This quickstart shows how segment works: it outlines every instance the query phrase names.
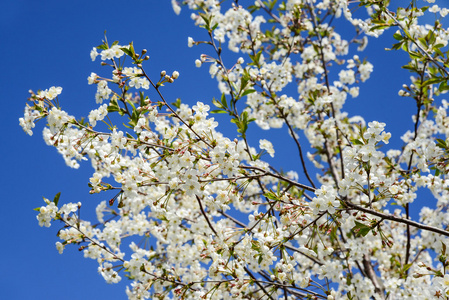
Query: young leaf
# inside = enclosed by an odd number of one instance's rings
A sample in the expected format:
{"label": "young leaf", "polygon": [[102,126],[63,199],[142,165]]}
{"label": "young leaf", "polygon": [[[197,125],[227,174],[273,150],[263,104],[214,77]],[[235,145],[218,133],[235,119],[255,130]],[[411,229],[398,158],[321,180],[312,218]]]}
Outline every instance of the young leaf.
{"label": "young leaf", "polygon": [[54,203],[57,207],[58,204],[61,192],[60,192],[56,194],[53,200]]}
{"label": "young leaf", "polygon": [[361,236],[365,236],[371,231],[371,227],[368,226],[364,224],[357,221],[354,221],[356,225],[351,230],[355,235],[360,237]]}

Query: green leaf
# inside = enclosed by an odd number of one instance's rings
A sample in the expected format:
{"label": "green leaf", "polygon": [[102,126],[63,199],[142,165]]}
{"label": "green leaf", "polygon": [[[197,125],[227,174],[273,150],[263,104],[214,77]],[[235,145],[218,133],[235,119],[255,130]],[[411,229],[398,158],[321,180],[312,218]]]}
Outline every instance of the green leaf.
{"label": "green leaf", "polygon": [[242,77],[241,78],[240,90],[239,94],[242,90],[244,90],[248,83],[248,78],[244,76]]}
{"label": "green leaf", "polygon": [[262,50],[260,50],[254,55],[249,54],[251,61],[251,62],[247,64],[250,65],[254,65],[260,67],[259,60],[260,62],[260,57],[262,53]]}
{"label": "green leaf", "polygon": [[371,227],[368,226],[364,224],[357,221],[354,221],[356,225],[350,230],[357,236],[365,236],[371,231]]}
{"label": "green leaf", "polygon": [[418,40],[421,44],[422,46],[426,47],[427,46],[427,42],[426,39],[421,37],[422,38],[418,38]]}
{"label": "green leaf", "polygon": [[212,102],[217,108],[223,108],[222,104],[214,98],[213,97]]}
{"label": "green leaf", "polygon": [[443,81],[440,85],[438,89],[440,92],[444,91],[449,90],[449,84],[448,86],[447,81]]}
{"label": "green leaf", "polygon": [[251,243],[251,249],[258,251],[260,248],[258,244],[254,241]]}
{"label": "green leaf", "polygon": [[434,43],[436,39],[435,33],[434,32],[430,30],[426,36],[425,38],[428,42],[430,45]]}
{"label": "green leaf", "polygon": [[410,57],[413,59],[418,59],[418,60],[422,58],[423,56],[418,52],[410,51],[408,52]]}
{"label": "green leaf", "polygon": [[120,48],[124,53],[133,58],[134,56],[132,51],[125,47],[121,47],[123,48]]}
{"label": "green leaf", "polygon": [[403,36],[399,33],[395,33],[393,36],[396,40],[401,41],[403,38]]}
{"label": "green leaf", "polygon": [[138,110],[133,110],[133,112],[130,120],[128,124],[133,128],[137,125],[139,117],[139,115],[137,111]]}
{"label": "green leaf", "polygon": [[[444,57],[444,55],[439,48],[439,47],[434,46],[433,49],[439,56]],[[442,44],[437,44],[440,45]]]}
{"label": "green leaf", "polygon": [[58,204],[61,192],[60,192],[56,194],[53,200],[54,203],[57,207]]}
{"label": "green leaf", "polygon": [[279,201],[279,198],[278,197],[274,192],[270,191],[266,193],[263,195],[267,198],[271,200],[278,201]]}
{"label": "green leaf", "polygon": [[423,87],[433,84],[439,83],[446,80],[445,78],[437,77],[433,77],[435,78],[431,78],[425,81],[422,85]]}
{"label": "green leaf", "polygon": [[272,0],[269,6],[270,11],[274,9],[275,5],[277,2],[277,0],[273,0],[273,2]]}
{"label": "green leaf", "polygon": [[401,271],[401,273],[405,273],[409,268],[410,270],[410,267],[414,264],[411,263],[409,264],[404,265]]}
{"label": "green leaf", "polygon": [[108,113],[113,112],[119,111],[121,109],[117,106],[119,105],[112,105],[110,104],[107,108]]}
{"label": "green leaf", "polygon": [[416,67],[409,65],[405,65],[401,67],[404,69],[406,69],[410,71],[411,72],[415,72],[417,71]]}
{"label": "green leaf", "polygon": [[204,13],[199,13],[199,15],[203,20],[205,23],[204,28],[209,31],[210,29],[210,20],[206,14]]}
{"label": "green leaf", "polygon": [[404,42],[401,42],[393,44],[392,48],[388,50],[397,50],[401,49]]}
{"label": "green leaf", "polygon": [[442,139],[437,139],[437,146],[443,149],[446,149],[447,148],[446,141]]}
{"label": "green leaf", "polygon": [[108,48],[106,44],[102,44],[96,47],[96,48],[100,50],[107,50]]}
{"label": "green leaf", "polygon": [[126,110],[125,109],[121,109],[117,112],[121,115],[119,116],[124,116],[126,114]]}
{"label": "green leaf", "polygon": [[222,93],[221,100],[221,102],[224,108],[228,108],[228,103],[227,105],[226,97],[224,93]]}
{"label": "green leaf", "polygon": [[223,113],[227,113],[227,111],[223,110],[212,110],[211,113],[218,114]]}
{"label": "green leaf", "polygon": [[331,231],[330,234],[331,241],[333,241],[337,240],[338,236],[337,234],[337,230],[338,226],[333,226]]}
{"label": "green leaf", "polygon": [[248,89],[242,93],[241,97],[243,97],[249,94],[256,92],[256,90],[254,89]]}
{"label": "green leaf", "polygon": [[135,57],[135,53],[132,41],[129,45],[129,47],[125,47],[119,48],[125,53],[129,56],[133,58],[134,59]]}
{"label": "green leaf", "polygon": [[144,94],[141,90],[139,93],[140,99],[140,105],[141,107],[145,106],[145,100],[146,100],[144,96]]}
{"label": "green leaf", "polygon": [[357,139],[353,139],[352,142],[354,145],[364,145],[364,143]]}
{"label": "green leaf", "polygon": [[171,103],[173,106],[179,109],[181,105],[181,99],[179,98],[177,98],[175,102]]}
{"label": "green leaf", "polygon": [[379,30],[385,29],[390,27],[390,25],[379,25],[372,27],[370,30],[370,31]]}

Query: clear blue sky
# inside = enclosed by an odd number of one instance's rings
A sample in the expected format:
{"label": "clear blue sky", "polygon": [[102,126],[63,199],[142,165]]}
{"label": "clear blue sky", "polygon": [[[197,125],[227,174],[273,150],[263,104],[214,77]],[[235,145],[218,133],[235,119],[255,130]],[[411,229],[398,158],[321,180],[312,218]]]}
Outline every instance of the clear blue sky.
{"label": "clear blue sky", "polygon": [[[0,288],[0,299],[125,299],[126,278],[119,285],[108,285],[97,272],[97,262],[85,259],[75,248],[70,247],[60,256],[55,248],[56,234],[60,227],[56,223],[49,229],[39,227],[33,208],[43,205],[42,196],[51,198],[58,192],[62,192],[61,202],[84,202],[83,211],[94,210],[96,203],[108,196],[93,197],[88,194],[87,182],[92,173],[90,165],[85,162],[79,170],[68,169],[55,149],[46,146],[42,139],[43,122],[38,123],[32,137],[27,136],[19,126],[18,119],[22,115],[29,88],[35,91],[53,86],[63,86],[63,92],[59,99],[63,108],[76,117],[87,116],[89,111],[97,106],[94,99],[95,87],[87,85],[87,78],[91,71],[108,76],[110,69],[99,66],[99,62],[91,62],[89,54],[92,47],[100,44],[106,29],[109,41],[119,40],[123,45],[133,40],[136,49],[146,48],[150,57],[146,70],[154,76],[164,69],[170,73],[177,69],[181,75],[175,83],[164,90],[168,99],[180,98],[192,104],[197,101],[210,102],[213,96],[219,97],[215,79],[211,80],[207,68],[195,68],[194,61],[202,53],[210,53],[205,46],[187,48],[187,37],[192,36],[197,40],[206,39],[206,33],[194,27],[188,10],[184,9],[180,16],[175,15],[168,0],[104,1],[53,1],[15,0],[3,2],[0,12],[0,32],[2,67],[0,84],[3,107],[0,120],[3,131],[0,151],[2,165],[0,222],[2,233],[0,252],[2,258]],[[408,129],[412,129],[410,114],[415,111],[414,102],[396,96],[402,81],[407,82],[408,73],[397,69],[405,59],[405,54],[385,52],[383,48],[391,46],[391,39],[381,41],[370,38],[369,51],[359,54],[362,58],[366,56],[374,66],[372,77],[367,83],[362,84],[359,98],[350,101],[349,110],[355,114],[363,115],[367,121],[378,120],[387,123],[386,130],[393,133],[393,146],[400,147],[399,135]],[[275,147],[278,157],[283,157],[279,165],[291,165],[290,159],[298,160],[295,153],[288,152],[295,147],[285,134],[280,134],[276,144],[285,143],[283,147]],[[391,68],[396,68],[397,75],[391,76]],[[264,132],[256,131],[261,138]],[[235,126],[226,122],[225,126]]]}

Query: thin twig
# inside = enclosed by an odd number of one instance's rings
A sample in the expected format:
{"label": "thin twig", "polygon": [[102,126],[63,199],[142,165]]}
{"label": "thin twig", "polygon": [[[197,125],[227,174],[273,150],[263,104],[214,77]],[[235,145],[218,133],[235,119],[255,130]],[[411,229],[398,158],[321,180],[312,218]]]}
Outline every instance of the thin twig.
{"label": "thin twig", "polygon": [[285,177],[262,169],[257,167],[247,166],[240,166],[240,168],[244,169],[257,170],[265,173],[265,175],[266,175],[277,178],[288,183],[290,183],[305,190],[307,190],[313,192],[316,190],[315,188],[307,186],[303,184],[296,182]]}
{"label": "thin twig", "polygon": [[345,205],[352,209],[360,211],[376,216],[383,218],[387,220],[393,221],[407,225],[413,226],[413,227],[424,230],[447,236],[449,237],[449,231],[431,226],[426,225],[410,220],[394,216],[395,215],[386,214],[367,208],[348,202],[345,202]]}
{"label": "thin twig", "polygon": [[264,3],[260,0],[256,0],[257,2],[260,6],[265,11],[275,20],[277,21],[275,22],[281,23],[281,21],[278,16],[274,15],[271,10],[268,9]]}
{"label": "thin twig", "polygon": [[217,232],[216,231],[210,221],[205,212],[201,202],[201,200],[196,194],[196,198],[199,204],[200,208],[202,214],[206,220],[209,226],[209,228],[213,231],[216,236],[218,236]]}

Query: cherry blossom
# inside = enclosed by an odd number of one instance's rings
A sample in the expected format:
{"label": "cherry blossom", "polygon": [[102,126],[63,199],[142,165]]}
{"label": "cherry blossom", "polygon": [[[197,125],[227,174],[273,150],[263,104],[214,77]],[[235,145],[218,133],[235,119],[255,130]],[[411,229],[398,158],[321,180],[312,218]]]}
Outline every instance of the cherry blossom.
{"label": "cherry blossom", "polygon": [[[58,86],[32,93],[18,124],[31,136],[37,121],[44,120],[43,141],[57,149],[69,167],[78,168],[82,160],[89,160],[94,170],[87,180],[91,192],[105,196],[95,209],[96,220],[84,219],[83,205],[59,194],[36,209],[39,226],[61,225],[55,249],[62,254],[66,248],[76,245],[86,258],[97,260],[99,274],[110,284],[129,278],[126,294],[129,299],[449,299],[448,171],[449,135],[448,102],[442,98],[448,89],[447,48],[449,35],[439,19],[449,13],[447,8],[412,1],[403,7],[389,7],[385,1],[329,1],[289,0],[281,2],[257,0],[250,4],[233,1],[201,0],[170,1],[178,15],[184,7],[191,10],[194,23],[206,31],[208,39],[188,36],[188,47],[206,47],[211,55],[197,54],[196,67],[209,64],[208,72],[217,82],[217,97],[187,103],[168,101],[164,92],[185,76],[174,70],[152,78],[146,71],[146,50],[135,49],[132,43],[125,45],[104,43],[89,52],[93,62],[99,56],[106,71],[100,75],[90,73],[87,84],[97,86],[95,97],[98,107],[87,113],[87,120],[75,118],[64,110],[62,88]],[[388,124],[349,114],[345,109],[346,102],[364,94],[361,87],[376,69],[361,53],[371,38],[392,35],[396,42],[391,49],[404,52],[409,61],[404,67],[413,74],[397,93],[416,106],[416,114],[410,118],[410,129],[401,136],[391,136]],[[277,168],[275,146],[268,133],[262,138],[252,138],[256,126],[263,130],[284,130],[292,140],[280,146],[294,145],[287,170]],[[235,137],[227,137],[213,114],[225,114],[236,130]],[[333,21],[334,17],[354,28],[354,35],[350,40]],[[425,190],[434,198],[424,205],[419,200]],[[396,149],[388,145],[390,139],[402,140],[403,147]],[[437,18],[433,24],[424,24],[429,14]],[[411,208],[421,212],[417,218],[411,216]],[[221,55],[226,50],[233,52],[236,57]]]}

